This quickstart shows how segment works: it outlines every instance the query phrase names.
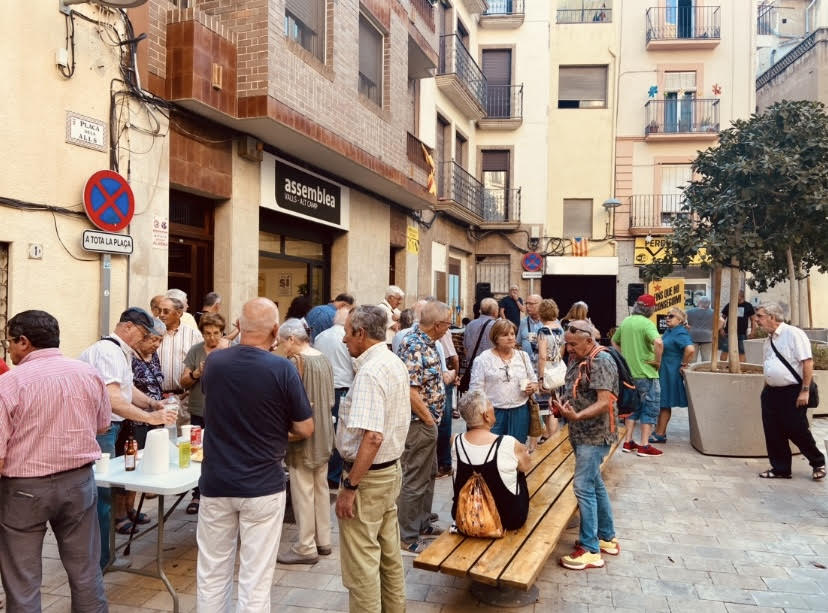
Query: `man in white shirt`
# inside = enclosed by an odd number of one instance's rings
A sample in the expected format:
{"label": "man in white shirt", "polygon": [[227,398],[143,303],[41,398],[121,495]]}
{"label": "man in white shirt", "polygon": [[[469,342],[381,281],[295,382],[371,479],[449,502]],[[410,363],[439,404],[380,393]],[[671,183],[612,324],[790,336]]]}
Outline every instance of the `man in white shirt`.
{"label": "man in white shirt", "polygon": [[198,331],[198,325],[193,315],[188,312],[188,296],[183,290],[177,289],[169,289],[165,294],[166,297],[175,299],[181,302],[182,306],[182,310],[180,319],[182,325],[190,327],[194,330]]}
{"label": "man in white shirt", "polygon": [[377,306],[383,309],[387,316],[386,331],[386,344],[390,346],[396,333],[400,328],[399,324],[400,310],[399,308],[403,300],[405,294],[401,288],[395,285],[390,285],[386,290],[385,297]]}
{"label": "man in white shirt", "polygon": [[791,454],[789,440],[795,444],[811,464],[813,480],[822,480],[826,477],[825,457],[818,448],[808,426],[807,407],[809,400],[809,388],[813,373],[813,362],[810,341],[803,331],[784,322],[784,312],[779,304],[770,302],[761,305],[756,312],[757,324],[769,333],[764,343],[764,358],[763,367],[766,385],[761,394],[762,417],[770,468],[758,475],[762,478],[791,478]]}
{"label": "man in white shirt", "polygon": [[[332,366],[333,374],[335,403],[332,409],[335,431],[338,425],[339,408],[341,401],[347,394],[352,384],[354,377],[353,361],[343,341],[345,334],[344,324],[350,311],[350,307],[341,307],[336,313],[333,326],[319,333],[312,345],[327,358]],[[329,488],[333,490],[338,489],[341,480],[342,468],[342,458],[335,446],[329,459],[328,478]]]}

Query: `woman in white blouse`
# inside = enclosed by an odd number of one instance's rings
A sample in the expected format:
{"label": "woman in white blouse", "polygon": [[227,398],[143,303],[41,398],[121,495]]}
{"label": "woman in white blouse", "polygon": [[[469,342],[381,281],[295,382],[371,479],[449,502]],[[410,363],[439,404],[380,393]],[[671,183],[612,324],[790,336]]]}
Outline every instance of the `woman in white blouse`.
{"label": "woman in white blouse", "polygon": [[528,355],[516,347],[516,328],[510,320],[500,319],[493,324],[490,333],[490,337],[493,347],[483,352],[475,359],[472,369],[469,391],[482,390],[495,408],[496,422],[491,429],[491,433],[510,435],[522,443],[527,440],[529,425],[528,397],[538,390],[537,378]]}

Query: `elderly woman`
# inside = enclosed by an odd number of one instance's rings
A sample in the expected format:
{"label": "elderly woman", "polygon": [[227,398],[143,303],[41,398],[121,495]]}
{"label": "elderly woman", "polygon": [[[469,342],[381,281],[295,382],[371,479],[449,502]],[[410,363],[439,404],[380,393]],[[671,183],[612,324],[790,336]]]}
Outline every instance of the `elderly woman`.
{"label": "elderly woman", "polygon": [[539,445],[558,430],[558,422],[551,414],[548,407],[550,400],[557,400],[557,388],[549,389],[544,388],[544,375],[547,368],[562,368],[565,375],[565,366],[562,361],[564,345],[564,331],[558,318],[559,311],[556,302],[551,299],[544,299],[539,305],[539,314],[542,324],[538,332],[538,362],[537,369],[539,386],[543,395],[540,401],[541,413],[545,418],[546,433],[539,441]]}
{"label": "elderly woman", "polygon": [[329,555],[331,551],[330,500],[327,478],[328,464],[333,445],[333,424],[331,411],[335,401],[332,368],[327,358],[319,351],[310,346],[309,336],[303,323],[297,319],[287,319],[279,329],[279,352],[292,361],[298,371],[313,411],[314,433],[307,439],[292,442],[290,436],[286,462],[289,468],[292,505],[298,526],[298,540],[286,551],[278,555],[277,562],[284,564],[316,564],[319,555]]}
{"label": "elderly woman", "polygon": [[664,348],[659,373],[661,393],[660,397],[661,406],[654,433],[649,438],[649,443],[663,443],[667,441],[666,431],[671,415],[671,407],[676,406],[682,407],[687,406],[687,397],[682,372],[691,362],[695,353],[695,348],[686,325],[687,319],[685,311],[677,307],[672,307],[666,317],[667,328],[662,336],[662,340]]}
{"label": "elderly woman", "polygon": [[516,347],[516,326],[508,319],[499,319],[492,325],[490,335],[493,347],[483,352],[475,359],[472,369],[469,391],[482,390],[495,407],[496,422],[492,428],[493,434],[508,434],[523,443],[527,440],[529,428],[529,411],[527,402],[529,397],[538,390],[537,378],[528,355]]}
{"label": "elderly woman", "polygon": [[478,472],[483,478],[492,494],[504,529],[515,530],[524,524],[528,515],[529,496],[525,473],[530,469],[530,458],[525,446],[510,435],[493,435],[492,429],[496,422],[495,411],[482,390],[475,390],[463,395],[459,403],[459,411],[467,426],[466,433],[455,436],[453,446],[457,462],[457,469],[454,480],[454,494],[451,518],[456,518],[459,492],[474,472]]}
{"label": "elderly woman", "polygon": [[[205,313],[200,317],[198,326],[205,340],[190,347],[184,361],[184,369],[180,382],[182,388],[189,391],[188,408],[192,425],[204,427],[204,412],[205,400],[200,381],[204,368],[206,358],[214,350],[226,348],[228,341],[223,338],[223,331],[225,327],[225,320],[219,313]],[[197,486],[193,491],[191,503],[186,507],[186,513],[194,515],[198,513],[200,500],[200,492]]]}

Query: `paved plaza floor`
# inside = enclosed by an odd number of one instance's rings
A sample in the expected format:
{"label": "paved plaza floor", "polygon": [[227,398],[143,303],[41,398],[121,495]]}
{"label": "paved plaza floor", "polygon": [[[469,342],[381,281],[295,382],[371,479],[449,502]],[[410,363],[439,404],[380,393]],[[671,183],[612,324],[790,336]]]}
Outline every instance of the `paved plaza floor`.
{"label": "paved plaza floor", "polygon": [[[627,612],[755,613],[813,611],[828,611],[828,482],[813,482],[807,461],[796,455],[792,480],[761,480],[756,474],[767,467],[767,460],[702,456],[690,446],[687,410],[675,409],[663,457],[645,458],[618,452],[611,460],[605,475],[613,504],[621,552],[618,557],[606,556],[605,568],[579,572],[562,569],[556,559],[570,550],[577,535],[577,514],[538,579],[540,598],[536,604],[511,611],[586,612],[622,611]],[[333,553],[312,567],[277,565],[272,590],[273,611],[286,612],[348,611],[348,595],[341,582],[336,534]],[[409,613],[447,613],[486,610],[470,594],[468,580],[412,569],[412,557],[404,557]],[[195,611],[196,521],[178,508],[168,524],[166,570],[181,597],[182,611]],[[159,580],[114,571],[104,577],[112,613],[146,613],[172,610],[172,601]],[[69,588],[52,536],[49,532],[43,555],[43,608],[50,613],[70,612]],[[444,524],[450,518],[451,480],[446,478],[437,481],[434,507]],[[151,566],[155,544],[153,535],[133,545],[132,565]],[[828,437],[828,417],[815,420],[812,430],[821,448]],[[281,547],[286,547],[295,535],[295,525],[285,525]],[[462,423],[454,420],[455,431]]]}

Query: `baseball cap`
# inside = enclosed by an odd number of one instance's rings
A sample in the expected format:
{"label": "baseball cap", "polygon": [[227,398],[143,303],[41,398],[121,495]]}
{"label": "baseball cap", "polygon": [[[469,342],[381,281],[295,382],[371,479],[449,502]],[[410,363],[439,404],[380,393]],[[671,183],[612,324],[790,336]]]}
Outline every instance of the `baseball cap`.
{"label": "baseball cap", "polygon": [[167,330],[165,324],[158,318],[153,317],[153,324],[154,324],[153,328],[149,333],[156,336],[164,336]]}
{"label": "baseball cap", "polygon": [[642,294],[636,301],[646,307],[654,307],[656,303],[654,297],[649,294]]}
{"label": "baseball cap", "polygon": [[[142,326],[149,334],[158,334],[155,330],[155,324],[153,316],[145,310],[139,307],[130,307],[121,314],[119,321],[120,323],[127,322]],[[162,334],[166,332],[166,328],[165,330]]]}

